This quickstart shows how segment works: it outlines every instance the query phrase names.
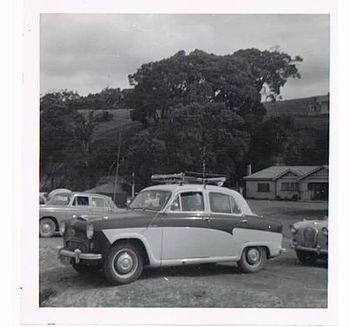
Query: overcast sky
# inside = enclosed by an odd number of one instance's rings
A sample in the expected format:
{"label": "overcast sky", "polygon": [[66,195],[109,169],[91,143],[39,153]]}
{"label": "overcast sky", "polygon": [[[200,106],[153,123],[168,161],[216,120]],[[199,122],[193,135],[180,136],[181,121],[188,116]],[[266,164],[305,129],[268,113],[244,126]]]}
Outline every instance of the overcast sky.
{"label": "overcast sky", "polygon": [[105,87],[118,88],[128,88],[128,74],[132,74],[144,63],[169,57],[180,50],[188,52],[198,49],[211,53],[223,55],[232,53],[239,49],[254,47],[263,50],[278,46],[292,56],[299,55],[305,60],[297,66],[303,78],[289,81],[282,91],[283,98],[287,99],[325,94],[329,91],[329,15],[214,15],[155,15],[89,14],[41,14],[41,93],[63,89],[76,91],[81,95],[99,92]]}

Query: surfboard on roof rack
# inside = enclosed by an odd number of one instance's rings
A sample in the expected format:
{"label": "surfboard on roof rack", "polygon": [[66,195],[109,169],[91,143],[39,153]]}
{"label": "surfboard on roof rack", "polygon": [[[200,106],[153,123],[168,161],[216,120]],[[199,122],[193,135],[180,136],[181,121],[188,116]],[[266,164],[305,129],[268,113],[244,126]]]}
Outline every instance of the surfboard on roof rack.
{"label": "surfboard on roof rack", "polygon": [[[201,175],[200,173],[190,172],[185,173],[165,174],[155,174],[151,176],[151,180],[156,183],[163,184],[209,184],[213,185],[222,186],[227,179],[225,176],[213,174],[207,174],[208,177],[200,177],[197,175]],[[192,176],[196,174],[197,176]],[[214,176],[210,178],[209,176]]]}

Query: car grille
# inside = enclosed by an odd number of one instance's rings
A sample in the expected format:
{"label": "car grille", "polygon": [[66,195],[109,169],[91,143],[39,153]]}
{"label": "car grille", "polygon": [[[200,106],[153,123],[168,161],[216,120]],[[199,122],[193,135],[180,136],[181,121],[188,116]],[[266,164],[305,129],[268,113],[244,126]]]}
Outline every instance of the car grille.
{"label": "car grille", "polygon": [[77,249],[78,249],[82,252],[88,252],[88,245],[81,242],[72,241],[68,241],[66,242],[66,246],[69,250],[73,251]]}
{"label": "car grille", "polygon": [[317,243],[317,235],[318,233],[316,229],[311,227],[308,227],[304,229],[302,233],[303,238],[302,243],[303,243],[302,245],[306,247],[316,247]]}

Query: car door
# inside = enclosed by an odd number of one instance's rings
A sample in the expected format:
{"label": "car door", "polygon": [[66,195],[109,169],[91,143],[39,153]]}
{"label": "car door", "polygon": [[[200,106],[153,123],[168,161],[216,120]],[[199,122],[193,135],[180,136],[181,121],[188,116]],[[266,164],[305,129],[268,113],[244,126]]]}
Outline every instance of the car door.
{"label": "car door", "polygon": [[230,257],[239,255],[239,252],[241,248],[241,241],[234,236],[233,231],[236,228],[246,228],[248,221],[247,217],[244,216],[241,209],[238,205],[233,196],[233,195],[211,190],[208,194],[208,199],[210,211],[210,228],[220,233],[220,237],[216,237],[215,242],[212,242],[212,255],[216,257]]}
{"label": "car door", "polygon": [[162,228],[163,241],[162,242],[162,261],[187,259],[192,258],[202,258],[210,255],[210,245],[208,241],[209,229],[209,217],[207,211],[207,207],[205,199],[204,192],[200,191],[184,191],[178,193],[169,207],[166,212],[159,221]]}

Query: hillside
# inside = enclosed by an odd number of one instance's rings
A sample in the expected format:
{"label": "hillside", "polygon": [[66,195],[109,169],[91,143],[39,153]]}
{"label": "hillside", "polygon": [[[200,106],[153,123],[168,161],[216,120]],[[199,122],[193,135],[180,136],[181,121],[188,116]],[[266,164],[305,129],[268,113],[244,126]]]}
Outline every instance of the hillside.
{"label": "hillside", "polygon": [[266,114],[265,119],[276,117],[284,115],[288,115],[293,116],[296,124],[296,127],[301,129],[306,128],[320,129],[324,130],[329,128],[329,95],[322,95],[324,96],[319,96],[295,99],[265,103],[263,103],[266,110]]}
{"label": "hillside", "polygon": [[[112,115],[112,119],[108,121],[103,122],[98,125],[95,132],[95,141],[108,137],[116,137],[120,129],[126,129],[132,127],[136,127],[140,126],[140,123],[131,120],[130,115],[130,111],[133,109],[109,109],[107,110],[95,110],[98,111],[106,111]],[[77,110],[81,113],[86,114],[92,110],[88,109]]]}

